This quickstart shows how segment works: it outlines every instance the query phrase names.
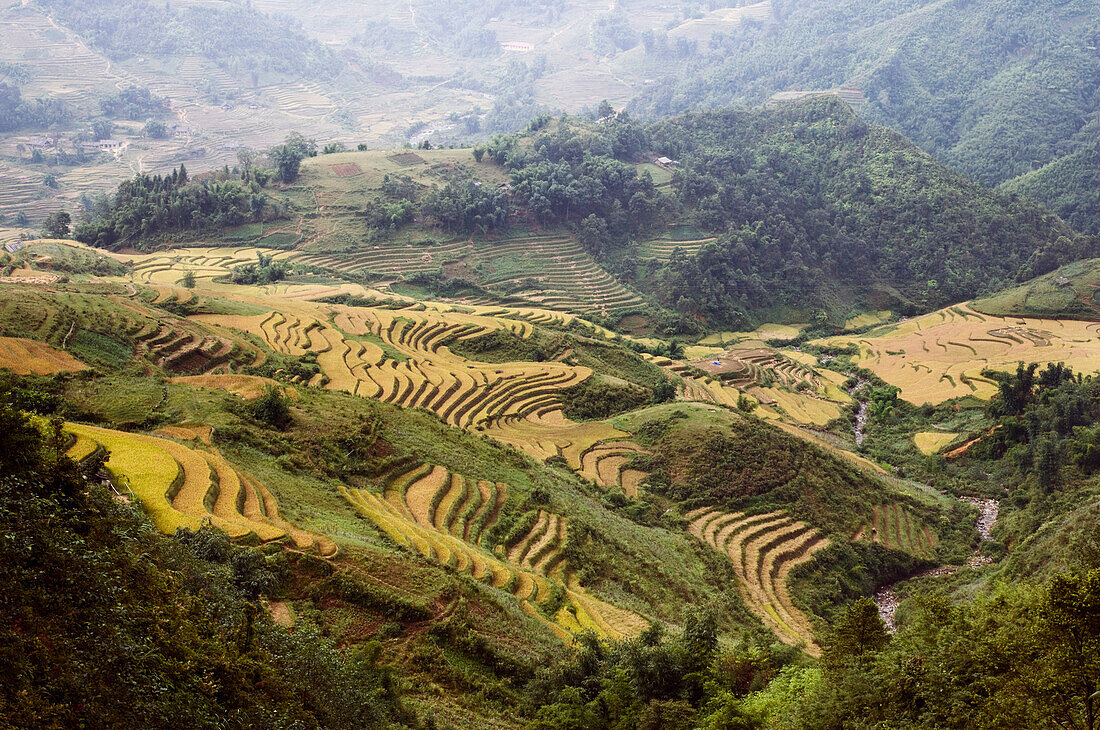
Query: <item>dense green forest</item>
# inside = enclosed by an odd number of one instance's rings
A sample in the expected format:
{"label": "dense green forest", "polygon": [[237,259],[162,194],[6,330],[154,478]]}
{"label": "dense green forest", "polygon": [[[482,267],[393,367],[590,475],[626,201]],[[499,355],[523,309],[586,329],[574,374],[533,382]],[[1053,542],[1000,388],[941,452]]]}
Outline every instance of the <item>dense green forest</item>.
{"label": "dense green forest", "polygon": [[29,128],[44,129],[55,124],[66,124],[72,121],[73,117],[72,111],[60,100],[51,98],[41,98],[27,99],[23,97],[20,87],[8,81],[0,81],[0,132],[9,132]]}
{"label": "dense green forest", "polygon": [[[476,151],[510,170],[516,197],[540,222],[564,224],[609,268],[681,313],[684,327],[701,317],[711,326],[744,326],[765,312],[798,312],[797,316],[832,317],[836,301],[866,303],[877,288],[885,306],[909,311],[928,310],[1051,271],[1066,262],[1091,255],[1096,241],[1079,235],[1036,203],[997,194],[947,168],[893,131],[864,122],[840,101],[821,98],[764,110],[699,112],[644,125],[614,112],[594,123],[579,118],[537,119],[524,134],[495,138]],[[637,263],[634,243],[677,220],[718,238],[694,255],[676,255],[668,264]],[[633,162],[662,154],[676,160],[670,195],[659,195],[646,171],[639,174]]]}
{"label": "dense green forest", "polygon": [[1089,125],[1091,134],[1077,151],[1057,159],[1035,171],[1009,181],[999,187],[1002,191],[1032,198],[1041,201],[1077,230],[1100,236],[1100,121]]}
{"label": "dense green forest", "polygon": [[766,111],[730,111],[698,113],[655,124],[648,131],[660,151],[681,161],[672,183],[688,221],[720,237],[695,257],[675,259],[659,273],[663,297],[680,311],[701,312],[716,324],[745,322],[745,313],[771,306],[826,308],[828,286],[854,284],[865,289],[876,281],[898,288],[913,308],[929,309],[1053,270],[1060,264],[1088,255],[1094,243],[1080,236],[1038,205],[1002,197],[946,168],[894,132],[864,123],[841,102],[819,99]]}
{"label": "dense green forest", "polygon": [[855,2],[774,0],[774,18],[766,23],[749,23],[717,38],[642,94],[632,108],[647,115],[664,115],[695,108],[764,102],[776,91],[828,89],[846,85],[862,90],[868,99],[868,118],[895,127],[946,162],[986,182],[997,184],[1072,151],[1088,116],[1100,109],[1100,23],[1089,0],[1058,0],[931,3],[926,0]]}
{"label": "dense green forest", "polygon": [[57,15],[60,20],[81,34],[89,43],[112,57],[121,59],[148,54],[179,56],[195,54],[207,57],[228,71],[241,74],[273,72],[312,76],[330,77],[338,71],[340,63],[332,52],[319,43],[310,39],[286,21],[256,11],[250,5],[221,4],[216,7],[196,5],[177,5],[140,0],[106,3],[89,0],[37,0],[36,4]]}
{"label": "dense green forest", "polygon": [[224,228],[263,218],[269,199],[255,180],[221,179],[217,176],[206,176],[196,181],[190,179],[182,165],[169,176],[140,175],[121,184],[114,195],[101,197],[95,201],[85,220],[74,228],[73,237],[83,243],[105,248],[127,245],[140,248],[150,245],[154,237],[174,232]]}
{"label": "dense green forest", "polygon": [[582,242],[595,253],[645,231],[659,221],[660,198],[648,173],[639,174],[630,161],[646,149],[643,132],[626,120],[614,120],[594,134],[570,125],[566,118],[553,123],[548,115],[534,119],[524,134],[506,137],[497,136],[484,148],[475,149],[475,157],[480,159],[482,154],[511,172],[516,196],[542,224],[562,223],[575,227]]}

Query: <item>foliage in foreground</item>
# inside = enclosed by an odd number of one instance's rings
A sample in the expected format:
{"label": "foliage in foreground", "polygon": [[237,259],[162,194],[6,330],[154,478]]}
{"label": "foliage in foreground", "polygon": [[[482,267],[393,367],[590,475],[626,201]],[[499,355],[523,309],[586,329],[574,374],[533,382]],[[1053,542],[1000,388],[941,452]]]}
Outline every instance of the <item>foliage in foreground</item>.
{"label": "foliage in foreground", "polygon": [[[810,730],[842,728],[1088,728],[1097,728],[1097,686],[1100,675],[1100,568],[1084,573],[1058,575],[1045,585],[1002,585],[971,602],[957,603],[941,593],[922,596],[910,602],[900,631],[889,640],[869,598],[851,604],[837,621],[822,670],[788,668],[766,691],[746,701],[750,710],[764,710],[771,728]],[[803,687],[800,693],[790,692],[791,685]]]}
{"label": "foliage in foreground", "polygon": [[174,539],[159,535],[135,509],[118,503],[89,478],[99,466],[79,467],[64,456],[60,430],[46,436],[6,393],[0,408],[0,626],[0,725],[16,728],[130,727],[138,717],[145,728],[176,728],[183,716],[195,728],[353,728],[389,726],[403,716],[390,672],[375,665],[373,652],[344,653],[310,627],[287,631],[273,624],[258,606],[259,593],[277,588],[282,561],[254,550],[233,547],[219,533],[181,531]]}

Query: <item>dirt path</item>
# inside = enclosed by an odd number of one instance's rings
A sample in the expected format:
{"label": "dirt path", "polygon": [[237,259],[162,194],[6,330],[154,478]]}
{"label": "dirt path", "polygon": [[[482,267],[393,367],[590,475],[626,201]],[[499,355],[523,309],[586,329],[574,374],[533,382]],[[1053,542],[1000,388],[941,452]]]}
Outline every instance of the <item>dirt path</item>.
{"label": "dirt path", "polygon": [[295,621],[295,617],[291,609],[287,603],[283,601],[272,601],[267,605],[271,616],[275,623],[286,628],[293,628]]}

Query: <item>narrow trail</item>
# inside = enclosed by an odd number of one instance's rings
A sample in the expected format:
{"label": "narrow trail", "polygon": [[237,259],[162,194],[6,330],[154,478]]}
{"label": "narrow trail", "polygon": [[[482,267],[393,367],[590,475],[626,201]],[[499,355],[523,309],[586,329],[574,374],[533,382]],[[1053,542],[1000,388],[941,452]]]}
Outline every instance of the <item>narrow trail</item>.
{"label": "narrow trail", "polygon": [[[896,612],[901,599],[893,588],[898,583],[923,578],[943,576],[957,572],[962,566],[946,565],[921,572],[879,588],[874,597],[880,615],[890,634],[896,631]],[[983,543],[992,540],[992,530],[998,518],[999,512],[999,504],[998,500],[963,497],[958,499],[979,508],[979,514],[976,524],[976,528]],[[966,567],[975,568],[990,564],[992,559],[982,554],[979,546],[965,563]]]}

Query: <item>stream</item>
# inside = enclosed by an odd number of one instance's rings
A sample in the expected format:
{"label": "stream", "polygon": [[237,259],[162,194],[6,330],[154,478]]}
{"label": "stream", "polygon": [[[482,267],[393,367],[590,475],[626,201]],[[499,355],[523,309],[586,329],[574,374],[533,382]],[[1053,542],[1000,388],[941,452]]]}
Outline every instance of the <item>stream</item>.
{"label": "stream", "polygon": [[[963,497],[960,500],[977,507],[979,511],[976,527],[982,542],[992,541],[992,530],[997,520],[999,512],[999,504],[998,500]],[[874,595],[874,600],[879,609],[879,614],[890,633],[896,632],[896,613],[900,599],[893,587],[902,580],[879,588]],[[903,581],[954,574],[961,566],[947,565],[924,571],[907,577]],[[992,559],[982,554],[979,546],[966,562],[966,566],[974,568],[990,564]]]}
{"label": "stream", "polygon": [[[856,445],[861,446],[865,438],[865,430],[869,415],[869,402],[858,398],[857,393],[870,383],[869,381],[861,378],[857,382],[848,392],[852,397],[857,398],[859,405],[853,430]],[[852,377],[852,373],[845,373],[850,377]]]}

